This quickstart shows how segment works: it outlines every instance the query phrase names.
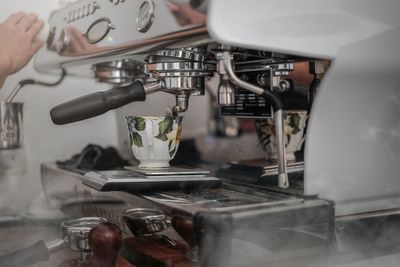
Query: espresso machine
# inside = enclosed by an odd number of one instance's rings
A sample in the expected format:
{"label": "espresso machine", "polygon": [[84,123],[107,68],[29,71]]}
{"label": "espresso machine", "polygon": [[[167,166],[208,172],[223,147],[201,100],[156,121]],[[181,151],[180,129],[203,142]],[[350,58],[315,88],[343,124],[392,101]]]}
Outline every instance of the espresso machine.
{"label": "espresso machine", "polygon": [[[145,101],[148,94],[172,94],[176,101],[170,112],[175,115],[184,114],[191,102],[204,95],[207,78],[219,76],[217,95],[221,115],[252,119],[274,118],[277,153],[276,162],[212,164],[201,163],[194,168],[174,168],[167,172],[149,171],[139,174],[131,169],[102,171],[90,170],[65,170],[54,164],[42,164],[42,180],[47,197],[71,202],[71,195],[80,203],[85,202],[80,210],[86,216],[102,216],[126,229],[120,215],[122,210],[133,206],[158,208],[174,221],[181,216],[188,220],[190,232],[173,227],[189,246],[186,265],[169,263],[165,266],[267,266],[300,264],[320,266],[344,263],[395,252],[398,245],[383,225],[396,225],[400,203],[396,160],[400,155],[400,149],[395,141],[397,136],[395,114],[399,115],[397,86],[400,63],[396,47],[399,43],[398,18],[390,11],[400,7],[397,2],[388,0],[380,4],[377,12],[377,4],[358,1],[347,4],[336,1],[321,3],[317,1],[238,1],[206,0],[202,1],[152,0],[129,1],[117,0],[80,0],[52,13],[50,20],[50,31],[46,46],[35,59],[35,66],[39,71],[51,73],[62,69],[67,75],[88,77],[110,85],[112,89],[70,100],[53,108],[50,113],[54,124],[66,124],[91,118],[133,102]],[[297,161],[287,162],[284,141],[284,111],[307,110],[310,114],[304,151]],[[300,93],[291,76],[298,62],[307,62],[313,79],[306,93]],[[365,232],[373,232],[383,238],[390,252],[375,244],[366,249],[361,243],[375,242],[378,238]],[[118,204],[118,209],[104,208],[98,203],[108,201]],[[142,256],[147,254],[133,245],[129,248]],[[386,85],[385,90],[378,95],[376,86]],[[374,100],[383,110],[371,109]],[[376,142],[386,137],[384,149]],[[385,114],[391,114],[382,123],[378,120]],[[361,232],[364,242],[356,242],[360,236]],[[387,48],[375,53],[383,44]],[[382,160],[381,155],[390,156],[388,160]],[[390,231],[398,231],[397,227],[390,227]],[[365,252],[378,250],[379,254]]]}

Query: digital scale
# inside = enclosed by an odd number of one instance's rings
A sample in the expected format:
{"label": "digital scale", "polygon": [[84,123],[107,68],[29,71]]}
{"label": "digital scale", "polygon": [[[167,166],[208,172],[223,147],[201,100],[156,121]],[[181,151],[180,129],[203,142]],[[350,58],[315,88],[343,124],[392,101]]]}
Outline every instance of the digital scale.
{"label": "digital scale", "polygon": [[154,190],[172,190],[195,189],[216,188],[221,187],[222,183],[219,178],[207,176],[210,171],[202,169],[196,169],[181,167],[174,167],[155,169],[141,169],[136,166],[128,166],[121,170],[93,171],[88,172],[83,175],[82,183],[98,191],[124,191],[136,193]]}

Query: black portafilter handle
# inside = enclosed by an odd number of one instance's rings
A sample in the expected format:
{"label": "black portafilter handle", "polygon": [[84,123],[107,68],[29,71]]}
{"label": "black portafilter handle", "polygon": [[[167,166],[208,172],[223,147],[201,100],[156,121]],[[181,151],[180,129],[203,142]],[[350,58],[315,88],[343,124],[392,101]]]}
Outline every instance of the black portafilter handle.
{"label": "black portafilter handle", "polygon": [[16,251],[6,255],[0,256],[0,266],[9,267],[14,267],[29,266],[40,262],[49,260],[49,252],[46,246],[44,241],[39,241],[32,246],[27,248]]}
{"label": "black portafilter handle", "polygon": [[145,89],[142,83],[137,81],[132,84],[124,87],[118,87],[102,92],[98,92],[94,93],[74,99],[56,106],[50,111],[51,119],[55,124],[60,125],[71,123],[91,118],[102,114],[110,110],[118,108],[132,102],[143,101],[146,99],[146,94]]}

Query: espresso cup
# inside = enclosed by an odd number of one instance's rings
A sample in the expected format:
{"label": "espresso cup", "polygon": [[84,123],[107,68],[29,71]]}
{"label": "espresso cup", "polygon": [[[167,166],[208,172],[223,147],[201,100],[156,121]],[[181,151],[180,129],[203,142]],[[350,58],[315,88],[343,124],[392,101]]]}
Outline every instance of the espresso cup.
{"label": "espresso cup", "polygon": [[166,168],[170,166],[169,161],[173,159],[179,147],[180,137],[183,117],[178,116],[176,117],[169,116],[159,117],[148,117],[126,116],[126,120],[129,132],[131,148],[136,159],[140,161],[139,168],[147,168],[151,169],[158,168]]}
{"label": "espresso cup", "polygon": [[[287,161],[296,161],[295,152],[300,150],[305,138],[304,129],[305,131],[308,115],[307,111],[303,110],[296,111],[284,111],[284,132],[285,152]],[[267,157],[268,161],[272,162],[276,162],[278,159],[278,150],[276,142],[275,129],[275,120],[272,118],[268,118],[264,119],[256,119],[256,127],[259,143],[262,149],[267,153]]]}

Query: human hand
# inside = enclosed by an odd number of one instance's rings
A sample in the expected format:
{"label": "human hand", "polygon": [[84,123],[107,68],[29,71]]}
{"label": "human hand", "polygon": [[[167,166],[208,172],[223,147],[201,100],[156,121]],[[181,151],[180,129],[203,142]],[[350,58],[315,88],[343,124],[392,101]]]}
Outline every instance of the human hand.
{"label": "human hand", "polygon": [[43,19],[41,21],[35,13],[28,14],[21,12],[12,15],[2,23],[0,25],[0,81],[2,77],[4,80],[7,76],[16,72],[23,68],[30,60],[35,53],[42,47],[43,42],[35,40],[36,37],[44,25]]}
{"label": "human hand", "polygon": [[193,9],[189,4],[185,4],[179,5],[171,2],[167,2],[167,3],[169,9],[174,15],[179,25],[183,26],[191,24],[204,24],[206,21],[206,15]]}

